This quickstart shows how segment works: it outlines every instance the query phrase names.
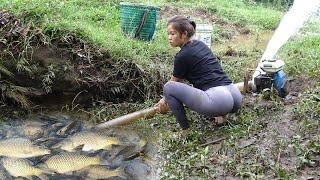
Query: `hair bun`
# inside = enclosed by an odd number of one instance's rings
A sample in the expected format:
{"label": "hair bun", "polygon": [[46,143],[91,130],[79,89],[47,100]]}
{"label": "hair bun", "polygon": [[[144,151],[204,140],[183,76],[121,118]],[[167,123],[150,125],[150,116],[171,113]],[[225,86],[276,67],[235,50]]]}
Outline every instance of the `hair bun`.
{"label": "hair bun", "polygon": [[195,30],[196,28],[196,23],[192,20],[191,16],[187,16],[186,19],[187,17],[188,22],[192,25]]}

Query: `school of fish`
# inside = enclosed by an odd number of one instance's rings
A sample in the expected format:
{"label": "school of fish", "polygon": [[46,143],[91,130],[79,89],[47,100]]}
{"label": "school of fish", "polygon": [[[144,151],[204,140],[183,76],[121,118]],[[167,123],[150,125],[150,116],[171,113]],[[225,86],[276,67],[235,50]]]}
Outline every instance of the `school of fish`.
{"label": "school of fish", "polygon": [[[62,135],[59,140],[51,146],[46,146],[42,143],[44,138],[37,142],[33,137],[40,137],[37,135],[45,133],[37,126],[34,131],[31,127],[25,127],[25,131],[20,131],[25,133],[25,137],[11,137],[0,139],[0,179],[4,179],[23,178],[32,179],[32,177],[37,177],[41,179],[48,179],[48,176],[52,177],[57,174],[62,175],[72,175],[76,174],[89,179],[106,179],[112,177],[117,177],[123,179],[127,179],[128,177],[123,167],[118,167],[114,168],[106,155],[106,153],[112,154],[112,148],[116,146],[114,155],[121,155],[120,160],[127,159],[142,151],[144,146],[146,145],[146,141],[141,140],[136,144],[125,144],[117,137],[104,134],[100,132],[90,131],[81,131],[70,135],[62,134],[60,130],[58,135]],[[55,139],[53,136],[46,139]]]}

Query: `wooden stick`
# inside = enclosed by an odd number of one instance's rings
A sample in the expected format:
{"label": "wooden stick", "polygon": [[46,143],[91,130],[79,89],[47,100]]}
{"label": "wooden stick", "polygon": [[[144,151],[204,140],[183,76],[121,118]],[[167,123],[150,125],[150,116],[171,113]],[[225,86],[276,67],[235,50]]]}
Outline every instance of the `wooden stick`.
{"label": "wooden stick", "polygon": [[247,84],[244,82],[237,83],[235,84],[238,88],[240,91],[240,92],[244,93],[250,89],[251,88],[253,83],[251,82],[253,81],[248,81]]}
{"label": "wooden stick", "polygon": [[210,141],[199,146],[203,147],[211,144],[214,144],[226,139],[225,137],[222,137],[215,140],[211,141]]}
{"label": "wooden stick", "polygon": [[97,125],[96,128],[106,128],[112,126],[124,125],[135,121],[136,120],[143,118],[143,119],[147,119],[153,117],[157,112],[157,107],[153,107],[149,108],[134,112],[117,118],[112,120],[110,120],[101,124]]}

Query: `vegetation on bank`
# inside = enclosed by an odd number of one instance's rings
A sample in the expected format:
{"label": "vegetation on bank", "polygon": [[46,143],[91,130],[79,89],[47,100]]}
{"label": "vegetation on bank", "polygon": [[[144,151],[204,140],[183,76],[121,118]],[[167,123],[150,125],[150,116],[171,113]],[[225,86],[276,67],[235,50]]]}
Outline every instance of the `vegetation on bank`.
{"label": "vegetation on bank", "polygon": [[[3,42],[7,49],[1,57],[13,57],[14,62],[10,59],[11,71],[43,78],[37,81],[33,81],[39,89],[39,83],[46,94],[60,89],[59,79],[70,76],[84,84],[94,83],[97,89],[107,89],[107,93],[101,92],[94,94],[100,94],[104,97],[111,95],[120,95],[124,97],[128,94],[134,94],[135,98],[130,97],[126,100],[135,99],[139,96],[143,99],[158,97],[161,92],[161,84],[169,78],[171,71],[170,67],[176,50],[170,47],[166,38],[166,18],[159,19],[156,33],[153,41],[149,42],[139,41],[126,37],[122,32],[120,24],[120,1],[89,1],[78,0],[66,1],[46,1],[36,0],[28,1],[21,0],[17,1],[0,1],[0,8],[8,11],[17,17],[21,26],[13,28],[11,34],[20,34],[16,30],[25,31],[23,36],[18,39],[19,43],[13,39],[9,40],[4,37]],[[270,28],[275,28],[283,13],[270,7],[239,1],[201,1],[194,3],[187,1],[168,2],[169,1],[148,1],[148,3],[161,7],[162,11],[172,6],[190,10],[186,15],[195,15],[195,20],[200,21],[196,16],[197,13],[203,13],[213,17],[219,22],[219,26],[215,26],[214,41],[219,42],[230,39],[236,33],[223,26],[231,26],[248,28],[247,32],[259,33],[259,29]],[[38,62],[31,60],[34,48],[49,46],[69,54],[74,58],[69,58],[65,64],[56,64],[53,57],[51,61],[44,63],[44,67],[40,68]],[[88,69],[89,73],[71,72],[76,68],[83,68],[84,65],[72,65],[80,58],[85,63],[85,67],[89,67],[93,64],[105,64],[110,61],[117,66],[116,71],[107,69],[96,70]],[[33,90],[24,89],[11,95],[16,101],[27,102],[20,104],[24,107],[31,106],[27,99],[23,96],[24,92]],[[109,84],[103,76],[114,74],[113,81],[120,76],[122,77],[120,85],[115,83]],[[226,68],[236,82],[240,80],[244,73]],[[127,85],[128,80],[138,82],[137,91],[133,93]],[[123,73],[119,72],[122,67],[134,68]],[[66,78],[64,84],[75,84]],[[207,7],[215,7],[219,11],[207,9]],[[10,48],[16,48],[18,45],[19,49],[11,52]],[[248,63],[241,63],[240,68],[245,67]],[[121,64],[133,63],[135,67]],[[271,16],[261,16],[263,13],[272,14]],[[20,86],[28,86],[24,82],[20,82]],[[136,79],[135,74],[140,74],[140,79]],[[137,4],[144,1],[132,1]],[[237,10],[230,15],[231,10]],[[77,89],[84,89],[83,85]],[[155,83],[156,78],[161,80]],[[112,60],[106,60],[111,56]],[[95,74],[91,72],[100,72]]]}
{"label": "vegetation on bank", "polygon": [[[25,22],[31,21],[36,27],[40,27],[44,35],[47,35],[48,40],[54,39],[60,36],[64,36],[66,32],[74,32],[77,37],[107,50],[111,56],[117,59],[133,61],[139,64],[148,66],[153,61],[158,61],[167,62],[171,61],[173,53],[166,39],[166,32],[165,27],[166,23],[166,19],[160,21],[157,28],[156,36],[153,41],[149,43],[135,40],[125,37],[121,32],[120,22],[119,1],[85,1],[81,0],[63,1],[59,1],[55,0],[51,1],[34,0],[28,1],[24,0],[14,1],[8,1],[2,0],[0,3],[0,8],[9,10],[19,17],[24,17]],[[195,10],[200,9],[216,15],[220,19],[226,23],[234,23],[242,26],[251,25],[257,26],[263,28],[274,29],[277,25],[283,13],[272,8],[253,5],[240,1],[227,1],[223,0],[211,1],[202,0],[195,3],[192,1],[185,1],[169,2],[165,0],[159,1],[147,1],[160,7],[173,6]],[[133,1],[137,3],[144,3],[144,1]],[[169,54],[169,56],[163,56],[163,54]]]}
{"label": "vegetation on bank", "polygon": [[[290,81],[294,82],[292,89],[296,94],[291,95],[288,100],[281,99],[273,94],[268,92],[261,94],[247,94],[244,99],[244,106],[240,112],[228,116],[229,124],[220,128],[215,127],[203,117],[193,112],[188,112],[188,116],[192,125],[189,134],[185,137],[181,137],[179,133],[180,129],[171,114],[157,116],[149,121],[141,121],[135,124],[136,128],[152,131],[159,135],[164,164],[161,175],[161,179],[183,179],[189,177],[204,179],[234,177],[257,179],[287,179],[312,176],[319,170],[320,141],[319,132],[320,111],[319,102],[320,91],[319,61],[320,44],[319,21],[305,27],[282,48],[278,56],[286,61],[285,71],[289,76]],[[170,64],[175,51],[170,48],[166,38],[166,19],[161,19],[158,24],[157,31],[154,41],[148,42],[138,41],[122,36],[119,21],[119,8],[117,0],[103,2],[97,0],[91,1],[75,0],[64,2],[53,0],[49,2],[44,0],[20,1],[9,1],[0,0],[0,8],[9,10],[22,19],[22,23],[26,24],[30,23],[34,28],[40,28],[45,40],[49,44],[60,38],[68,40],[71,34],[84,41],[86,45],[106,50],[115,61],[133,62],[137,64],[142,71],[155,72],[162,71],[162,76],[154,78],[160,81],[165,81],[171,73]],[[212,36],[218,38],[213,41],[223,45],[237,35],[241,35],[232,32],[233,28],[248,28],[251,33],[243,35],[251,39],[252,47],[241,48],[233,46],[217,49],[214,43],[212,50],[222,57],[222,66],[236,83],[242,81],[245,71],[256,67],[256,62],[263,53],[265,46],[257,46],[265,39],[261,36],[267,30],[274,30],[284,13],[283,8],[274,8],[267,3],[277,3],[281,1],[235,1],[220,0],[180,1],[161,0],[148,2],[160,6],[162,10],[167,6],[207,13],[223,22],[215,26]],[[90,109],[86,109],[92,116],[93,120],[110,119],[152,105],[157,99],[152,99],[142,104],[112,105],[95,103]],[[10,74],[0,62],[0,74]],[[76,105],[72,104],[64,107],[68,110],[78,110]],[[49,67],[46,74],[49,80],[53,78]],[[27,67],[23,64],[17,64],[17,68]],[[214,143],[206,145],[209,141]]]}

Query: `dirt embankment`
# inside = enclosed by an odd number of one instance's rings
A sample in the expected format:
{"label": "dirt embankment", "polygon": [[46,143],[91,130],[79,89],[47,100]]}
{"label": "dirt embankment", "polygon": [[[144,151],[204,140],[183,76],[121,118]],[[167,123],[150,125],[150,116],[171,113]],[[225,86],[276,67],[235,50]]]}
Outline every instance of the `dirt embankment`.
{"label": "dirt embankment", "polygon": [[110,101],[116,103],[125,101],[130,102],[142,101],[151,94],[150,92],[156,92],[153,94],[160,94],[162,83],[161,81],[154,81],[159,77],[151,77],[147,72],[143,71],[135,64],[129,61],[122,61],[112,58],[105,50],[96,48],[88,43],[76,37],[73,33],[49,30],[44,32],[29,22],[24,22],[23,18],[18,19],[4,10],[0,10],[0,68],[1,80],[0,90],[4,101],[18,103],[27,108],[42,101],[47,98],[64,100],[77,104],[82,104],[89,105],[94,101],[106,102]]}

